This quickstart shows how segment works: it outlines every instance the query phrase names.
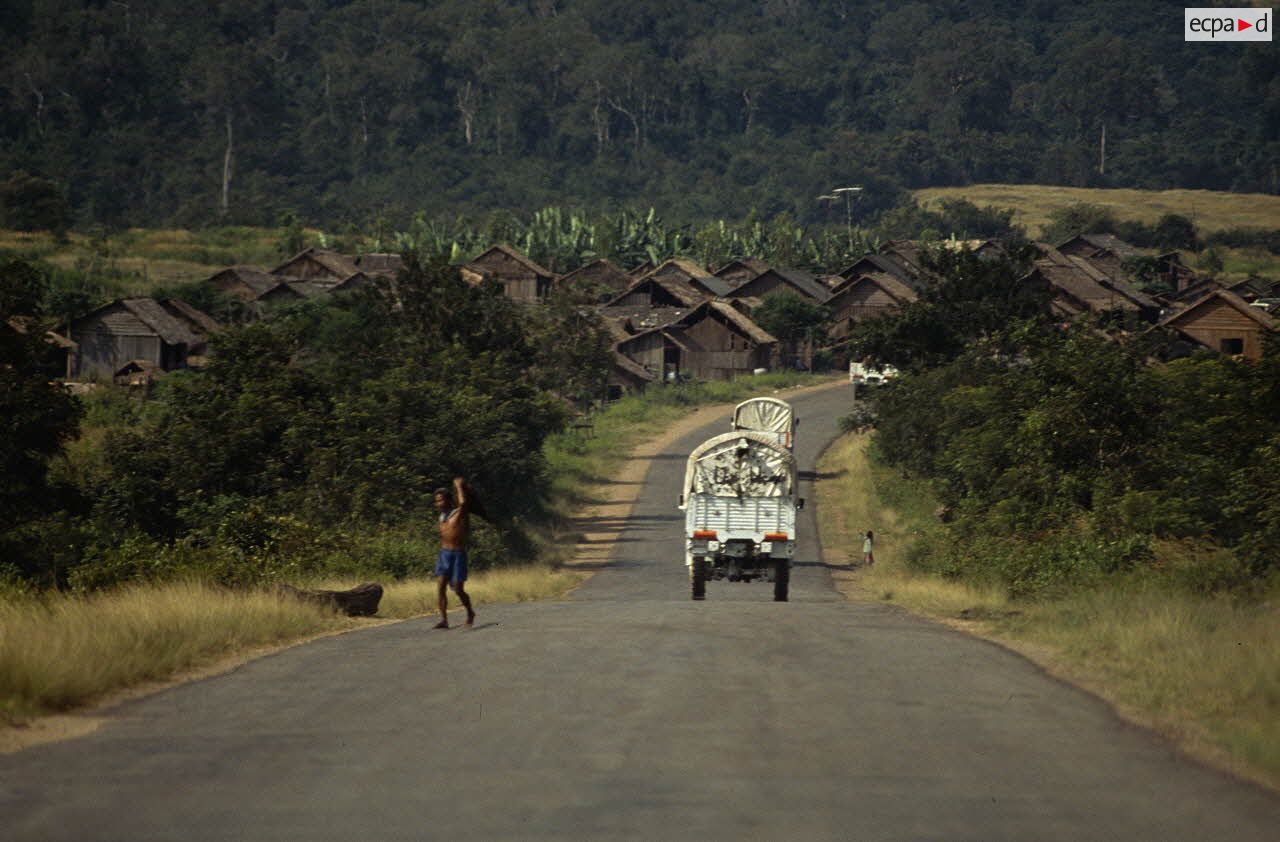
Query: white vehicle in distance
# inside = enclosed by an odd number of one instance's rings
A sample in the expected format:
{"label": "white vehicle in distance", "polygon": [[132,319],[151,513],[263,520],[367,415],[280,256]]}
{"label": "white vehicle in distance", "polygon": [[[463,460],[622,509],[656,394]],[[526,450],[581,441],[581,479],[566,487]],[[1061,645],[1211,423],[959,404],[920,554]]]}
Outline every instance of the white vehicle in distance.
{"label": "white vehicle in distance", "polygon": [[896,368],[890,365],[876,367],[852,361],[849,366],[849,380],[855,387],[860,385],[869,386],[875,386],[882,385],[898,376],[899,372]]}
{"label": "white vehicle in distance", "polygon": [[747,430],[776,435],[777,441],[789,450],[794,450],[795,431],[799,423],[790,404],[780,399],[769,397],[757,397],[744,401],[736,406],[733,414],[732,429],[736,431]]}
{"label": "white vehicle in distance", "polygon": [[774,601],[788,601],[791,562],[796,546],[796,513],[805,503],[798,495],[796,460],[791,451],[779,443],[776,433],[744,430],[718,435],[702,443],[689,455],[679,507],[685,511],[686,562],[689,572],[692,600],[704,600],[708,580],[747,582],[759,579],[774,583]]}

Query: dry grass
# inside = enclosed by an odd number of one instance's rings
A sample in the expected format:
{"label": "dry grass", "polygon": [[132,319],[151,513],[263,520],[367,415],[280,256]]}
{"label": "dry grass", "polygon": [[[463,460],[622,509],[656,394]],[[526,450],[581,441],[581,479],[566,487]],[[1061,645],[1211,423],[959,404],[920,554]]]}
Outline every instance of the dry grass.
{"label": "dry grass", "polygon": [[887,601],[999,641],[1115,704],[1127,716],[1166,735],[1200,758],[1275,787],[1280,785],[1280,592],[1261,603],[1199,596],[1137,581],[1044,603],[1011,602],[1002,592],[915,573],[905,563],[910,538],[934,528],[929,497],[867,460],[865,436],[851,435],[839,439],[820,460],[818,493],[822,547],[843,549],[843,557],[860,559],[859,531],[876,530],[876,565],[836,575],[841,589],[851,598]]}
{"label": "dry grass", "polygon": [[52,595],[44,598],[0,603],[0,719],[12,721],[49,711],[73,708],[130,685],[166,679],[176,673],[205,664],[239,650],[283,642],[351,623],[322,609],[264,594],[231,593],[196,583],[175,583],[162,586],[140,586],[87,597]]}
{"label": "dry grass", "polygon": [[[37,598],[0,601],[0,724],[20,722],[42,714],[82,707],[115,692],[149,682],[164,681],[231,656],[264,647],[277,647],[319,634],[362,627],[369,621],[347,618],[322,608],[260,592],[232,592],[192,581],[159,585],[140,585],[87,596],[52,594]],[[487,604],[519,602],[563,596],[583,579],[579,574],[537,566],[486,571],[473,577],[467,585],[479,611]],[[432,614],[437,610],[435,581],[413,580],[386,585],[378,618],[401,619]],[[314,586],[345,590],[356,582],[329,582]]]}
{"label": "dry grass", "polygon": [[1050,211],[1079,203],[1088,203],[1110,208],[1119,219],[1132,219],[1151,224],[1166,214],[1180,214],[1192,219],[1203,234],[1232,227],[1280,228],[1280,196],[1265,194],[1246,194],[1200,190],[1153,190],[1076,188],[1041,185],[986,184],[963,187],[930,188],[914,191],[914,197],[923,205],[945,198],[964,198],[976,204],[1015,209],[1014,223],[1026,226],[1029,236],[1036,237],[1048,223]]}

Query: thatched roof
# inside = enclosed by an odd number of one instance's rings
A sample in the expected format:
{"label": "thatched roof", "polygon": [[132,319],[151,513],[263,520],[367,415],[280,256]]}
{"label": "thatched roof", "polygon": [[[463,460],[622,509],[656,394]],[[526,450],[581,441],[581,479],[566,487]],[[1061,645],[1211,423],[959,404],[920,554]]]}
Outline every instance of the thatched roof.
{"label": "thatched roof", "polygon": [[279,277],[257,267],[244,265],[237,265],[218,271],[208,278],[207,283],[221,288],[236,283],[241,284],[251,292],[251,299],[257,299],[280,283]]}
{"label": "thatched roof", "polygon": [[679,344],[692,350],[700,350],[696,342],[684,334],[684,329],[690,327],[706,318],[719,318],[736,329],[752,341],[760,345],[775,344],[778,340],[729,303],[723,301],[707,300],[670,323],[639,331],[623,343],[659,331],[664,332]]}
{"label": "thatched roof", "polygon": [[465,265],[469,268],[483,268],[482,262],[485,258],[495,254],[502,254],[521,265],[535,275],[548,278],[555,278],[554,273],[534,261],[523,253],[507,244],[500,244],[490,247]]}
{"label": "thatched roof", "polygon": [[[14,331],[24,335],[40,328],[37,320],[31,317],[16,316],[8,319],[6,323]],[[52,330],[44,330],[44,339],[62,349],[76,349],[79,345],[67,337],[60,335]]]}
{"label": "thatched roof", "polygon": [[712,273],[719,278],[731,273],[737,273],[742,270],[747,270],[753,277],[762,274],[770,269],[771,265],[762,259],[751,257],[744,257],[731,260]]}
{"label": "thatched roof", "polygon": [[351,258],[335,251],[312,247],[303,250],[271,270],[269,274],[286,277],[299,277],[300,273],[293,270],[296,263],[311,261],[320,266],[337,281],[343,280],[358,272],[359,268]]}
{"label": "thatched roof", "polygon": [[689,281],[673,274],[659,275],[652,273],[634,281],[631,285],[604,304],[605,307],[613,307],[618,302],[638,291],[644,290],[648,284],[659,287],[674,299],[687,307],[694,307],[711,296],[696,287]]}
{"label": "thatched roof", "polygon": [[586,282],[599,285],[607,289],[616,291],[624,289],[634,282],[634,278],[607,259],[601,258],[588,263],[566,274],[560,278],[560,284],[564,285],[579,282]]}
{"label": "thatched roof", "polygon": [[221,325],[209,315],[180,299],[174,298],[168,298],[160,301],[161,306],[175,316],[184,320],[193,325],[196,330],[205,334],[213,333],[221,329]]}
{"label": "thatched roof", "polygon": [[194,345],[201,341],[202,337],[192,324],[168,311],[158,302],[150,298],[130,298],[117,300],[94,311],[91,316],[113,306],[122,306],[154,332],[165,342],[172,345],[181,344]]}
{"label": "thatched roof", "polygon": [[783,267],[771,267],[754,279],[746,282],[734,288],[738,289],[772,274],[778,277],[801,294],[816,301],[824,301],[831,291],[812,274],[802,270]]}
{"label": "thatched roof", "polygon": [[730,293],[729,286],[722,279],[711,274],[698,264],[690,260],[682,258],[671,258],[651,271],[646,277],[655,277],[674,278],[685,281],[706,296],[725,297]]}
{"label": "thatched roof", "polygon": [[684,317],[693,308],[679,307],[652,307],[644,305],[635,306],[604,306],[597,310],[608,324],[616,324],[631,327],[630,335],[670,324]]}
{"label": "thatched roof", "polygon": [[651,372],[643,366],[625,354],[615,349],[612,355],[612,363],[615,368],[638,380],[647,382],[657,380],[657,375]]}
{"label": "thatched roof", "polygon": [[1091,248],[1094,252],[1108,252],[1123,260],[1144,256],[1143,252],[1126,242],[1111,234],[1079,234],[1065,241],[1056,248],[1060,251],[1076,245],[1080,245]]}
{"label": "thatched roof", "polygon": [[866,254],[837,274],[846,279],[852,279],[862,274],[877,272],[893,275],[903,282],[914,288],[919,285],[915,274],[907,263],[889,255],[879,254]]}
{"label": "thatched roof", "polygon": [[382,274],[393,275],[402,270],[405,264],[401,255],[393,253],[367,253],[354,256],[353,262],[361,271],[367,274]]}
{"label": "thatched roof", "polygon": [[904,283],[895,276],[888,273],[876,271],[859,274],[844,281],[831,292],[826,301],[832,301],[848,292],[863,283],[870,283],[874,284],[900,303],[910,303],[918,300],[919,296],[916,290]]}

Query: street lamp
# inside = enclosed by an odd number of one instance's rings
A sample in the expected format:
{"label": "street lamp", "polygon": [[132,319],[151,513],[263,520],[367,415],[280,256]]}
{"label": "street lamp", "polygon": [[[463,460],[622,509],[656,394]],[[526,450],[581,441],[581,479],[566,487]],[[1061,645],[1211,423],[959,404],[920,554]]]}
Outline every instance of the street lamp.
{"label": "street lamp", "polygon": [[843,195],[846,206],[848,247],[850,253],[852,253],[852,233],[851,206],[852,198],[860,194],[864,189],[860,186],[851,186],[847,187],[836,188],[831,191],[833,195],[839,196]]}

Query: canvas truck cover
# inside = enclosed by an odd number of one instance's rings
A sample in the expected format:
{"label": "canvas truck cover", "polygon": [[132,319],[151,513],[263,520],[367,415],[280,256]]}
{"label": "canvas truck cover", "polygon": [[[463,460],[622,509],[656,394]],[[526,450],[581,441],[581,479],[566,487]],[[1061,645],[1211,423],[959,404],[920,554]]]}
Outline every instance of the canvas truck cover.
{"label": "canvas truck cover", "polygon": [[791,405],[777,398],[761,397],[750,399],[739,404],[735,408],[733,418],[733,429],[738,430],[746,430],[772,433],[776,441],[789,448],[793,446],[793,433],[795,426],[795,417]]}
{"label": "canvas truck cover", "polygon": [[688,457],[684,487],[685,498],[698,494],[742,498],[785,497],[794,495],[796,480],[796,464],[794,456],[776,441],[776,434],[743,430],[715,436],[699,445]]}

